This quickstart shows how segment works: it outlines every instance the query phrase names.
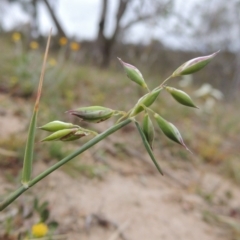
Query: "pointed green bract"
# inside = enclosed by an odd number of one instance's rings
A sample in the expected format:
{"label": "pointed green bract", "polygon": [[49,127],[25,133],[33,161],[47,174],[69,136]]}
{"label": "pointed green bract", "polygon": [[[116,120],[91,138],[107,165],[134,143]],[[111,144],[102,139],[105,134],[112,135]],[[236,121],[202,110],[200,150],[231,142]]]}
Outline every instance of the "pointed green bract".
{"label": "pointed green bract", "polygon": [[53,121],[46,124],[40,127],[39,128],[46,131],[53,132],[60,130],[67,129],[75,128],[78,127],[78,126],[71,123],[68,123],[56,120],[57,121]]}
{"label": "pointed green bract", "polygon": [[42,140],[41,141],[41,142],[48,141],[54,141],[59,140],[63,137],[69,136],[70,135],[74,135],[74,133],[78,130],[76,129],[62,129],[64,130],[59,130],[53,133]]}
{"label": "pointed green bract", "polygon": [[143,124],[142,126],[143,132],[151,148],[152,150],[153,148],[153,143],[155,134],[154,132],[154,128],[151,120],[148,114],[146,113],[143,120]]}
{"label": "pointed green bract", "polygon": [[78,139],[83,137],[89,135],[90,133],[80,130],[76,131],[76,132],[63,137],[59,140],[64,141],[71,141],[78,140]]}
{"label": "pointed green bract", "polygon": [[183,91],[172,87],[165,87],[165,88],[173,97],[176,101],[183,105],[190,107],[198,108],[193,102],[189,95]]}
{"label": "pointed green bract", "polygon": [[219,51],[217,52],[207,56],[198,57],[188,61],[183,64],[173,72],[172,76],[174,77],[178,76],[191,74],[200,70],[204,67],[217,55]]}
{"label": "pointed green bract", "polygon": [[59,140],[65,142],[74,141],[80,139],[82,137],[87,135],[80,136],[76,135],[69,135],[71,136],[64,137],[61,139]]}
{"label": "pointed green bract", "polygon": [[141,86],[145,88],[148,88],[146,83],[145,82],[145,81],[140,71],[134,66],[130,64],[123,62],[119,57],[118,59],[122,65],[129,79],[133,81]]}
{"label": "pointed green bract", "polygon": [[157,98],[159,94],[162,89],[163,88],[158,88],[160,89],[156,89],[149,93],[148,93],[138,100],[137,104],[135,106],[132,110],[130,114],[130,117],[136,116],[136,115],[144,110],[145,109],[141,106],[143,105],[147,107],[151,106],[155,101]]}
{"label": "pointed green bract", "polygon": [[138,122],[135,122],[136,125],[141,137],[145,147],[148,153],[151,158],[151,159],[159,172],[159,173],[163,175],[163,172],[160,167],[155,158],[151,148],[147,140],[145,135]]}
{"label": "pointed green bract", "polygon": [[97,133],[93,131],[79,127],[80,126],[77,126],[78,128],[65,129],[59,130],[53,133],[42,140],[41,141],[41,142],[50,141],[73,141],[85,136],[89,135],[90,134],[97,135]]}
{"label": "pointed green bract", "polygon": [[176,127],[171,123],[166,120],[159,115],[155,113],[154,116],[158,125],[162,131],[168,138],[177,143],[183,146],[185,149],[190,151],[185,144],[180,133]]}
{"label": "pointed green bract", "polygon": [[63,137],[63,139],[68,137],[70,136],[74,136],[74,135],[77,131],[79,129],[75,128],[73,129],[67,129],[59,130],[53,133],[42,140],[41,141],[41,142],[48,141],[52,141],[61,140]]}
{"label": "pointed green bract", "polygon": [[89,107],[84,107],[73,110],[70,110],[66,112],[77,117],[78,117],[82,120],[85,121],[98,123],[106,120],[113,116],[115,112],[115,110],[112,110],[112,109],[100,106],[91,106]]}

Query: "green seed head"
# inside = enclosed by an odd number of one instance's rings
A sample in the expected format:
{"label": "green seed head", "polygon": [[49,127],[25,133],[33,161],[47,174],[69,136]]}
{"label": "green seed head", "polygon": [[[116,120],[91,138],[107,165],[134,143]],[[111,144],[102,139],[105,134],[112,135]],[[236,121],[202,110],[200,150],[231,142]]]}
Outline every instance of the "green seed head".
{"label": "green seed head", "polygon": [[67,129],[59,130],[53,133],[47,137],[42,140],[41,142],[47,141],[51,141],[62,140],[60,139],[66,137],[70,135],[74,135],[74,133],[79,129],[75,128],[73,129]]}
{"label": "green seed head", "polygon": [[143,132],[151,148],[152,150],[153,148],[153,144],[155,132],[154,134],[154,128],[151,120],[148,114],[146,113],[143,120]]}
{"label": "green seed head", "polygon": [[54,121],[53,121],[46,124],[38,128],[40,128],[40,129],[52,132],[59,131],[57,130],[69,129],[79,127],[75,125],[74,125],[71,123],[67,123],[60,121],[56,121],[58,120]]}
{"label": "green seed head", "polygon": [[147,107],[151,106],[157,98],[159,94],[162,89],[161,88],[159,89],[151,91],[153,92],[148,93],[141,98],[139,99],[137,103],[133,109],[130,114],[130,117],[132,117],[143,111],[145,109],[141,106],[143,105]]}
{"label": "green seed head", "polygon": [[124,62],[119,58],[118,59],[122,65],[129,79],[133,81],[141,86],[145,88],[147,88],[147,86],[143,77],[140,71],[134,66]]}
{"label": "green seed head", "polygon": [[89,135],[91,133],[87,132],[86,132],[82,130],[77,130],[76,132],[72,132],[72,133],[65,136],[60,139],[62,141],[73,141],[85,136]]}
{"label": "green seed head", "polygon": [[183,64],[178,68],[174,72],[172,75],[174,77],[178,76],[191,74],[200,70],[204,67],[217,55],[219,51],[210,55],[196,58],[188,61]]}
{"label": "green seed head", "polygon": [[168,138],[177,143],[181,145],[187,149],[188,150],[189,150],[186,146],[179,131],[178,130],[173,124],[167,121],[159,115],[155,113],[154,116],[158,125],[162,131]]}
{"label": "green seed head", "polygon": [[42,140],[41,142],[48,141],[71,141],[76,140],[82,137],[86,136],[90,134],[90,130],[89,132],[86,128],[86,132],[84,129],[79,130],[79,128],[75,128],[71,129],[65,129],[57,131],[53,133],[47,137]]}
{"label": "green seed head", "polygon": [[184,92],[184,91],[176,89],[177,88],[169,87],[165,87],[165,88],[173,97],[176,101],[183,105],[190,107],[198,108],[193,102],[189,95]]}
{"label": "green seed head", "polygon": [[82,120],[85,121],[98,123],[106,120],[111,117],[112,117],[115,112],[115,111],[109,108],[107,108],[99,106],[92,106],[88,107],[84,107],[73,110],[70,110],[66,112],[78,117]]}

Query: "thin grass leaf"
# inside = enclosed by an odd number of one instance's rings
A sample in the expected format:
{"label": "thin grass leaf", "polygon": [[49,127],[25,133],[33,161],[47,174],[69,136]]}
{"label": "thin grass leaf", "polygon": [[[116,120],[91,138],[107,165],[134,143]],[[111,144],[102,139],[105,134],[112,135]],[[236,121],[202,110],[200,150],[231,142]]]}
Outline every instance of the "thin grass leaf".
{"label": "thin grass leaf", "polygon": [[37,112],[35,110],[31,119],[31,120],[28,132],[28,136],[25,150],[24,161],[22,173],[22,183],[27,189],[28,185],[29,180],[30,181],[32,169],[32,165],[33,153],[34,145],[35,133],[37,116]]}
{"label": "thin grass leaf", "polygon": [[142,139],[144,145],[146,149],[154,164],[160,173],[162,175],[163,175],[163,171],[161,169],[154,156],[151,148],[141,128],[138,122],[135,121],[135,124],[139,132]]}
{"label": "thin grass leaf", "polygon": [[24,187],[27,188],[29,187],[29,182],[31,179],[32,167],[33,157],[34,143],[36,127],[37,117],[39,106],[40,99],[42,90],[42,86],[45,72],[46,66],[47,57],[50,43],[51,35],[51,31],[50,31],[45,52],[42,68],[39,83],[36,101],[35,104],[32,117],[30,123],[28,132],[28,136],[26,145],[24,159],[22,173],[22,177],[21,181]]}

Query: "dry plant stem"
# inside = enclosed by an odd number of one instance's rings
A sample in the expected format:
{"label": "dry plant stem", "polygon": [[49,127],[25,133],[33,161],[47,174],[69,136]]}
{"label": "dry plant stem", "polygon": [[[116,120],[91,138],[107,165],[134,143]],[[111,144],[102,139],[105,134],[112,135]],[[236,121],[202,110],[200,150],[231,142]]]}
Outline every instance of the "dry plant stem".
{"label": "dry plant stem", "polygon": [[38,88],[37,96],[32,117],[30,123],[29,128],[27,141],[25,151],[23,166],[22,175],[22,183],[26,188],[31,178],[32,166],[33,159],[34,141],[35,137],[36,125],[38,111],[39,105],[42,89],[43,82],[46,65],[47,57],[49,49],[51,36],[51,31],[50,31],[44,56],[44,58]]}
{"label": "dry plant stem", "polygon": [[44,77],[46,66],[47,59],[50,43],[51,39],[51,35],[52,31],[51,29],[48,37],[48,39],[47,44],[44,56],[43,64],[42,66],[40,78],[39,83],[37,95],[37,98],[35,104],[34,110],[37,111],[38,111],[39,104],[42,90],[42,88]]}
{"label": "dry plant stem", "polygon": [[128,124],[134,120],[131,119],[127,119],[118,124],[113,126],[102,133],[98,135],[86,143],[77,150],[61,160],[40,174],[39,175],[28,182],[28,186],[27,188],[23,186],[19,187],[16,191],[10,194],[4,201],[0,203],[0,212],[4,209],[22,194],[29,188],[31,187],[41,180],[60,167],[77,156],[93,146],[94,145],[105,138]]}

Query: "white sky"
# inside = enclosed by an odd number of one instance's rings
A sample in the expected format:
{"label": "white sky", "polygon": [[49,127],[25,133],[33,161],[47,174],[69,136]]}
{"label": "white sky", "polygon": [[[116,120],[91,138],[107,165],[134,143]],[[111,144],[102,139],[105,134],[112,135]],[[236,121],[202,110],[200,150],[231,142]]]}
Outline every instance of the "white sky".
{"label": "white sky", "polygon": [[[97,27],[99,16],[101,9],[101,0],[52,0],[52,2],[57,1],[56,7],[54,10],[65,31],[69,37],[75,37],[80,40],[87,39],[95,39],[97,32]],[[168,21],[161,18],[156,26],[152,26],[141,24],[134,25],[124,38],[125,41],[146,43],[153,39],[161,40],[166,45],[182,49],[204,50],[204,44],[201,43],[209,36],[202,36],[202,39],[199,38],[199,42],[195,39],[194,43],[190,37],[193,27],[186,28],[186,25],[180,20],[173,16]],[[175,12],[180,13],[194,25],[201,28],[201,24],[205,22],[199,22],[199,12],[201,12],[200,8],[209,9],[209,13],[211,16],[212,7],[216,6],[218,0],[175,0]],[[2,10],[0,4],[0,19],[4,20],[3,25],[5,29],[10,29],[20,23],[29,21],[28,17],[23,13],[17,4],[11,4],[11,7],[6,7]],[[46,34],[48,33],[50,28],[54,26],[44,4],[42,2],[39,6],[40,26],[41,33]],[[109,14],[107,24],[107,34],[111,34],[114,26],[113,17],[119,0],[109,0]],[[133,11],[129,10],[124,17],[123,21],[126,21],[134,15]],[[199,8],[191,7],[197,3]],[[175,36],[171,33],[175,31]],[[173,25],[176,28],[173,30]]]}
{"label": "white sky", "polygon": [[[57,16],[68,36],[77,38],[81,40],[84,39],[95,39],[97,32],[97,25],[101,8],[101,0],[58,0],[56,6],[55,12]],[[146,26],[143,24],[138,24],[131,28],[130,33],[123,39],[127,40],[125,41],[146,43],[152,38],[165,40],[170,45],[178,45],[178,41],[174,40],[170,38],[166,38],[166,32],[164,29],[164,25],[160,27],[159,26],[153,27]],[[14,27],[20,23],[29,21],[28,17],[23,13],[17,4],[11,4],[11,7],[5,8],[4,11],[3,25],[5,29],[10,29]],[[40,30],[42,34],[47,34],[50,28],[54,26],[44,4],[39,4],[40,9],[39,13],[40,19]],[[111,34],[114,26],[114,22],[110,20],[112,20],[115,13],[118,2],[118,0],[109,0],[109,12],[108,19],[111,21],[107,21],[107,34]],[[125,20],[131,17],[131,11],[125,15]],[[179,3],[185,0],[177,0],[177,8],[179,8]]]}
{"label": "white sky", "polygon": [[[54,10],[58,18],[61,23],[63,28],[69,36],[75,36],[81,39],[94,39],[96,35],[97,31],[97,24],[101,7],[101,1],[99,0],[62,0],[58,0],[56,7]],[[29,19],[21,10],[18,4],[11,4],[10,7],[6,7],[3,12],[4,13],[3,24],[4,28],[9,30],[16,26],[20,23],[28,23]],[[44,34],[48,32],[51,27],[55,27],[46,9],[45,4],[39,4],[40,27],[40,31]],[[112,13],[114,9],[117,2],[116,0],[111,0],[109,6],[111,10],[110,12]],[[108,32],[112,28],[111,24],[108,28]],[[68,3],[71,2],[71,4]]]}

